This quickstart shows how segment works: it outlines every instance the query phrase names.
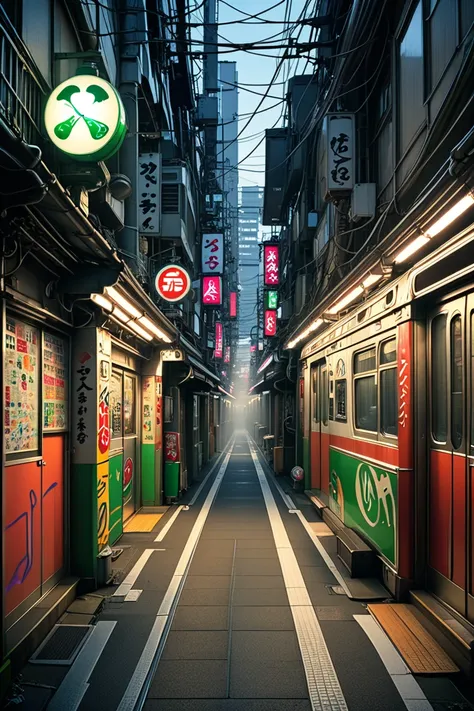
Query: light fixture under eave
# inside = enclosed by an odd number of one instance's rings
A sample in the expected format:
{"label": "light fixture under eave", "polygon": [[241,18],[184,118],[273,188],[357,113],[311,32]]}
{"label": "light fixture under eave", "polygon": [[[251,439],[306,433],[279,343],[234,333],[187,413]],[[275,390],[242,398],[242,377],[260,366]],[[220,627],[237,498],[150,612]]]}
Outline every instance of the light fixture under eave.
{"label": "light fixture under eave", "polygon": [[336,315],[340,311],[350,304],[364,292],[364,285],[359,285],[352,290],[344,297],[330,308],[328,309],[328,313],[332,315]]}
{"label": "light fixture under eave", "polygon": [[395,258],[395,263],[399,264],[405,261],[429,242],[430,238],[424,235],[419,235],[402,250]]}
{"label": "light fixture under eave", "polygon": [[363,280],[362,285],[366,290],[375,284],[383,278],[383,274],[370,274]]}
{"label": "light fixture under eave", "polygon": [[172,339],[170,338],[160,329],[146,316],[141,316],[138,320],[140,324],[141,324],[152,333],[162,340],[166,343],[171,343]]}
{"label": "light fixture under eave", "polygon": [[127,322],[127,326],[137,333],[140,337],[141,336],[144,340],[149,341],[153,340],[153,336],[140,326],[136,321],[130,320]]}
{"label": "light fixture under eave", "polygon": [[428,237],[433,237],[440,233],[444,229],[467,210],[474,205],[474,195],[470,193],[460,200],[429,228],[424,231]]}
{"label": "light fixture under eave", "polygon": [[125,311],[134,318],[140,317],[143,314],[132,304],[117,290],[113,287],[106,287],[105,290],[106,294],[117,304]]}
{"label": "light fixture under eave", "polygon": [[112,311],[114,307],[112,302],[101,294],[92,293],[91,296],[91,301],[107,311],[113,312]]}

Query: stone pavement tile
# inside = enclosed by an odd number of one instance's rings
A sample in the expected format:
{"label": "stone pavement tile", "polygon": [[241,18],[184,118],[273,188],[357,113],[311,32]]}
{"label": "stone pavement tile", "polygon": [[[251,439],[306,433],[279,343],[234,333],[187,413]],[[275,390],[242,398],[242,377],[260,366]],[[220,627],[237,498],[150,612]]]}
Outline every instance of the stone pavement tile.
{"label": "stone pavement tile", "polygon": [[331,572],[326,566],[304,566],[300,565],[300,569],[306,584],[317,583],[322,583],[332,585],[336,585],[338,584],[336,579]]}
{"label": "stone pavement tile", "polygon": [[251,575],[236,575],[235,580],[234,589],[251,588],[271,588],[285,588],[284,580],[282,575],[269,575],[265,576]]}
{"label": "stone pavement tile", "polygon": [[237,540],[237,550],[242,549],[263,549],[268,548],[276,551],[276,549],[273,537],[269,537],[264,539],[243,539],[239,536]]}
{"label": "stone pavement tile", "polygon": [[235,556],[236,560],[241,559],[267,559],[278,560],[278,556],[276,548],[245,548],[237,547]]}
{"label": "stone pavement tile", "polygon": [[301,656],[297,636],[295,631],[236,631],[232,633],[231,650],[231,662],[250,660],[260,661],[265,660],[277,662],[290,661],[301,661]]}
{"label": "stone pavement tile", "polygon": [[228,653],[228,632],[224,631],[170,631],[161,660],[220,660],[227,659]]}
{"label": "stone pavement tile", "polygon": [[172,630],[228,630],[228,607],[224,606],[178,606],[172,625]]}
{"label": "stone pavement tile", "polygon": [[232,630],[272,630],[276,631],[283,630],[294,630],[294,625],[290,607],[279,606],[273,607],[252,606],[252,607],[237,606],[233,608],[232,621]]}
{"label": "stone pavement tile", "polygon": [[307,566],[318,567],[323,566],[327,568],[326,564],[324,560],[313,544],[309,546],[295,547],[293,549],[299,565],[302,566]]}
{"label": "stone pavement tile", "polygon": [[232,606],[289,606],[288,596],[284,588],[271,589],[271,588],[260,589],[248,588],[241,588],[233,590],[232,601]]}
{"label": "stone pavement tile", "polygon": [[225,698],[227,694],[227,660],[186,660],[166,661],[162,660],[159,665],[157,672],[151,684],[148,696],[155,699],[210,698]]}
{"label": "stone pavement tile", "polygon": [[235,528],[231,530],[221,531],[219,530],[209,531],[205,527],[200,540],[222,540],[233,539],[252,540],[268,538],[274,545],[272,532],[270,528],[266,529],[261,529],[253,530],[243,527],[239,528]]}
{"label": "stone pavement tile", "polygon": [[222,558],[215,558],[211,557],[207,558],[205,555],[199,554],[199,556],[192,561],[189,571],[189,575],[230,575],[232,570],[232,557]]}
{"label": "stone pavement tile", "polygon": [[234,542],[230,540],[226,540],[224,541],[216,541],[204,543],[199,542],[195,554],[195,558],[201,555],[205,555],[208,557],[216,557],[220,558],[233,557],[234,551]]}
{"label": "stone pavement tile", "polygon": [[261,698],[274,699],[293,698],[308,698],[308,691],[303,666],[301,661],[242,660],[231,664],[230,683],[230,698]]}
{"label": "stone pavement tile", "polygon": [[363,610],[362,609],[358,612],[353,609],[343,605],[337,606],[332,606],[329,605],[325,606],[315,606],[314,608],[318,619],[326,621],[327,620],[344,620],[353,621],[353,614],[362,614]]}
{"label": "stone pavement tile", "polygon": [[185,583],[184,590],[189,589],[193,589],[200,588],[198,589],[210,588],[214,589],[219,588],[230,588],[231,579],[230,575],[226,576],[222,576],[188,575]]}
{"label": "stone pavement tile", "polygon": [[282,571],[278,558],[276,559],[242,559],[238,558],[235,563],[235,575],[280,575]]}
{"label": "stone pavement tile", "polygon": [[211,699],[149,699],[145,704],[143,711],[311,711],[311,705],[309,700],[303,699],[249,699],[221,699],[217,700]]}
{"label": "stone pavement tile", "polygon": [[179,600],[179,605],[182,606],[228,606],[230,597],[230,587],[226,588],[218,588],[214,589],[210,588],[194,589],[184,588]]}

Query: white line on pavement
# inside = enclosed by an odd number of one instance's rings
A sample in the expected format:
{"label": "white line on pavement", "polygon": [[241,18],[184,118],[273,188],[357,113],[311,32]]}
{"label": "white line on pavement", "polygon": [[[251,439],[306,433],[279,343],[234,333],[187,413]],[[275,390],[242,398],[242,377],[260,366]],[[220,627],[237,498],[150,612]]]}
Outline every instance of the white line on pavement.
{"label": "white line on pavement", "polygon": [[146,549],[128,574],[110,598],[114,601],[121,601],[129,593],[136,581],[139,575],[145,566],[153,552],[158,549]]}
{"label": "white line on pavement", "polygon": [[318,620],[310,599],[302,574],[271,489],[249,437],[246,436],[266,506],[288,596],[306,676],[310,701],[313,711],[347,711],[347,705]]}
{"label": "white line on pavement", "polygon": [[362,628],[377,651],[404,703],[408,711],[433,711],[433,708],[403,660],[388,637],[371,615],[352,615]]}
{"label": "white line on pavement", "polygon": [[181,504],[173,513],[172,515],[165,525],[160,531],[156,538],[155,537],[155,542],[161,542],[164,538],[170,529],[176,519],[183,508]]}

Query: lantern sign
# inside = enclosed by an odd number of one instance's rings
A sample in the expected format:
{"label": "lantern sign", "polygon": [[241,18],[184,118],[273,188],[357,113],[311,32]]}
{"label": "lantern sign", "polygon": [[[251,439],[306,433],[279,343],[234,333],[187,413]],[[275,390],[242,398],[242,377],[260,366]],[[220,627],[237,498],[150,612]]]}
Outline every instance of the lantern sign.
{"label": "lantern sign", "polygon": [[202,274],[222,274],[224,266],[224,243],[223,234],[204,234],[202,238]]}
{"label": "lantern sign", "polygon": [[215,327],[215,348],[214,355],[216,359],[222,359],[223,353],[223,327],[221,322],[216,322]]}
{"label": "lantern sign", "polygon": [[237,316],[237,292],[230,292],[230,303],[229,314],[230,318],[236,318]]}
{"label": "lantern sign", "polygon": [[179,451],[180,447],[179,438],[179,433],[173,432],[166,432],[165,435],[165,461],[175,462],[179,460]]}
{"label": "lantern sign", "polygon": [[202,304],[209,306],[220,306],[222,303],[222,278],[219,276],[203,276],[202,293]]}
{"label": "lantern sign", "polygon": [[276,310],[278,307],[278,291],[274,290],[269,290],[267,291],[266,292],[266,302],[265,306],[267,309]]}
{"label": "lantern sign", "polygon": [[279,248],[277,244],[264,244],[264,282],[265,286],[277,286],[279,283]]}
{"label": "lantern sign", "polygon": [[108,159],[118,151],[125,137],[127,129],[125,111],[120,95],[110,83],[99,77],[89,74],[80,74],[70,78],[56,87],[50,95],[46,104],[44,118],[46,130],[51,141],[61,151],[74,159],[81,161],[100,161]]}
{"label": "lantern sign", "polygon": [[224,363],[230,363],[231,357],[231,348],[230,346],[226,346],[225,348]]}
{"label": "lantern sign", "polygon": [[155,287],[160,297],[169,302],[176,302],[182,300],[187,294],[191,287],[191,280],[187,271],[182,267],[178,265],[172,264],[161,269],[158,273],[155,280]]}
{"label": "lantern sign", "polygon": [[277,312],[274,310],[266,310],[264,314],[264,333],[265,337],[272,337],[276,335],[277,316]]}
{"label": "lantern sign", "polygon": [[161,154],[157,153],[139,154],[139,181],[138,185],[139,203],[139,230],[140,234],[153,235],[159,235],[160,229],[160,207],[161,187],[160,178]]}

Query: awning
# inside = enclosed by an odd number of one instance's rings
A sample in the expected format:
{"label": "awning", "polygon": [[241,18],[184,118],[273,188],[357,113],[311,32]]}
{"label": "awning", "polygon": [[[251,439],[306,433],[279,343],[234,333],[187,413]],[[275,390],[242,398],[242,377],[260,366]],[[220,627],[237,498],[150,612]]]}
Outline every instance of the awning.
{"label": "awning", "polygon": [[254,385],[249,389],[249,395],[253,393],[258,387],[265,383],[265,378],[261,378],[263,379],[261,380]]}
{"label": "awning", "polygon": [[220,383],[220,378],[206,367],[205,365],[192,356],[188,355],[187,358],[192,369],[193,373],[192,377],[196,378],[209,384],[210,386],[215,387],[215,385]]}
{"label": "awning", "polygon": [[263,372],[272,362],[274,358],[274,354],[270,354],[262,363],[258,369],[257,372],[259,374]]}
{"label": "awning", "polygon": [[235,400],[235,397],[220,386],[218,386],[218,390],[222,393],[226,395],[228,397]]}

